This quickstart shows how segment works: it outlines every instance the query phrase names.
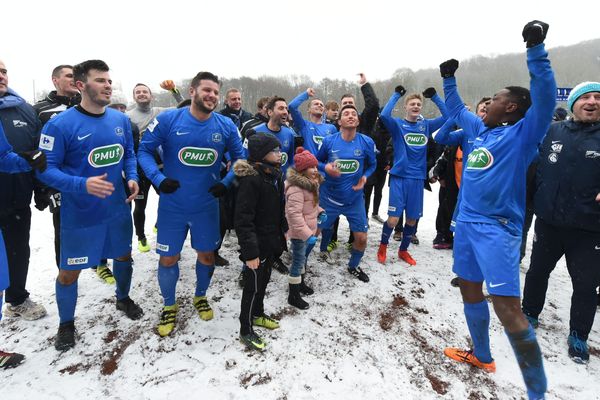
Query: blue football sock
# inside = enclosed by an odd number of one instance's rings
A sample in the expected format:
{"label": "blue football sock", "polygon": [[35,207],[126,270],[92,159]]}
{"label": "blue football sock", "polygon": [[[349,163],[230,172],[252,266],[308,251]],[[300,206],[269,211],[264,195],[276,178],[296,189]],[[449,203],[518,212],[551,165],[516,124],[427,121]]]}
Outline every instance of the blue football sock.
{"label": "blue football sock", "polygon": [[119,261],[115,259],[113,262],[113,274],[115,278],[116,282],[116,294],[117,300],[121,300],[128,297],[130,289],[132,276],[132,260],[126,261]]}
{"label": "blue football sock", "polygon": [[389,244],[389,239],[394,229],[394,228],[389,226],[387,222],[384,222],[382,230],[381,241],[382,244]]}
{"label": "blue football sock", "polygon": [[321,231],[321,236],[320,251],[327,251],[327,247],[329,244],[333,235],[333,229],[325,229]]}
{"label": "blue football sock", "polygon": [[176,288],[177,282],[179,278],[179,268],[178,263],[170,267],[166,267],[162,266],[159,261],[158,270],[158,279],[159,285],[164,301],[164,306],[171,306],[175,304],[175,298]]}
{"label": "blue football sock", "polygon": [[415,226],[411,226],[407,224],[405,224],[403,230],[403,235],[402,240],[400,246],[400,250],[404,251],[407,250],[411,242],[412,237],[413,235],[416,231],[416,224]]}
{"label": "blue football sock", "polygon": [[474,347],[474,354],[480,362],[489,363],[493,361],[490,348],[489,339],[489,331],[490,315],[487,302],[485,300],[479,303],[464,303],[464,312]]}
{"label": "blue football sock", "polygon": [[535,331],[530,324],[527,329],[521,332],[514,333],[504,332],[507,334],[523,376],[527,390],[530,399],[538,399],[543,398],[547,388],[547,382],[544,370],[542,354],[536,338]]}
{"label": "blue football sock", "polygon": [[349,261],[348,266],[351,269],[356,269],[358,266],[364,254],[364,251],[360,251],[353,248],[351,251],[351,256]]}
{"label": "blue football sock", "polygon": [[58,308],[60,323],[66,323],[74,320],[74,316],[78,294],[78,282],[77,280],[73,283],[69,285],[63,285],[57,279],[55,284],[56,300]]}
{"label": "blue football sock", "polygon": [[196,275],[197,279],[196,286],[195,296],[206,296],[206,293],[209,286],[215,269],[215,265],[207,265],[200,263],[198,260],[196,263]]}

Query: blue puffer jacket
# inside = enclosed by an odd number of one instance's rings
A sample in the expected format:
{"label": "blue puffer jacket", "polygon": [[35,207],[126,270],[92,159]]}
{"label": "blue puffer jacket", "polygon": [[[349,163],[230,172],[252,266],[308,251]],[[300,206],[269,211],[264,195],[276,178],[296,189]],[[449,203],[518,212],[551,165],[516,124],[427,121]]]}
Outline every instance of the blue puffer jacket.
{"label": "blue puffer jacket", "polygon": [[[6,138],[16,153],[35,150],[38,148],[41,123],[33,107],[28,104],[13,91],[9,90],[0,100],[0,122],[3,127]],[[36,184],[33,172],[14,174],[0,173],[0,216],[10,215],[16,210],[28,208],[31,202],[33,189]]]}

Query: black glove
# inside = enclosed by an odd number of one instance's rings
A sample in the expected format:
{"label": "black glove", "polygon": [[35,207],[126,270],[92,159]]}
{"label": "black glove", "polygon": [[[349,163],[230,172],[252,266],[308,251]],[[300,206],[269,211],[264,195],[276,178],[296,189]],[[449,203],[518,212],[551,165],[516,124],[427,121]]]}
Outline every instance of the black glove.
{"label": "black glove", "polygon": [[163,180],[159,186],[159,191],[162,193],[172,193],[176,191],[180,186],[180,185],[179,181],[169,178],[167,178]]}
{"label": "black glove", "polygon": [[435,88],[431,87],[430,87],[426,89],[422,93],[424,97],[429,99],[431,98],[437,93]]}
{"label": "black glove", "polygon": [[457,70],[459,66],[459,62],[455,59],[450,59],[440,64],[440,69],[441,77],[444,78],[448,78],[453,77],[456,70]]}
{"label": "black glove", "polygon": [[50,204],[50,195],[44,190],[35,190],[34,193],[34,200],[35,208],[41,211],[42,211],[47,208]]}
{"label": "black glove", "polygon": [[406,93],[406,89],[401,85],[399,85],[395,87],[395,92],[399,94],[402,96]]}
{"label": "black glove", "polygon": [[549,25],[541,21],[535,20],[526,24],[523,29],[522,35],[527,48],[533,47],[544,42],[547,33],[549,28]]}
{"label": "black glove", "polygon": [[218,198],[222,197],[227,193],[227,189],[225,185],[222,182],[218,182],[212,186],[208,189],[208,191],[213,197]]}
{"label": "black glove", "polygon": [[18,155],[25,159],[28,162],[32,169],[36,169],[42,172],[46,169],[47,163],[46,154],[40,150],[34,150],[30,151],[18,153]]}

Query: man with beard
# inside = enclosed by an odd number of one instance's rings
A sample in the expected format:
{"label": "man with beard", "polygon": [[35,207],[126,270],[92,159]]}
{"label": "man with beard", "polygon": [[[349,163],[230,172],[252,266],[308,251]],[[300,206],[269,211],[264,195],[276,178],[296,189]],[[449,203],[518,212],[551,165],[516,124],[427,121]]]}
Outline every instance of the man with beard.
{"label": "man with beard", "polygon": [[[136,164],[130,121],[124,114],[106,107],[110,102],[112,87],[108,66],[102,60],[89,60],[74,66],[74,80],[82,95],[81,104],[63,112],[50,120],[43,128],[39,147],[46,152],[48,159],[48,169],[39,176],[42,181],[61,192],[60,268],[56,284],[56,298],[60,319],[60,323],[54,347],[61,352],[75,346],[75,310],[78,294],[78,278],[82,269],[97,265],[103,257],[114,259],[113,272],[116,282],[116,308],[124,312],[131,319],[139,319],[144,311],[129,298],[132,273],[131,243],[132,225],[130,210],[127,203],[134,199],[138,191]],[[122,179],[124,171],[131,196],[127,197]]]}
{"label": "man with beard", "polygon": [[[225,152],[229,152],[233,162],[244,157],[244,152],[237,128],[230,119],[214,112],[218,102],[220,84],[217,76],[209,72],[200,72],[192,79],[189,91],[192,101],[190,106],[168,111],[158,116],[148,127],[138,150],[139,161],[147,177],[161,192],[158,211],[158,221],[157,252],[160,256],[158,266],[158,281],[164,301],[164,305],[158,326],[158,333],[162,336],[168,336],[175,327],[178,306],[175,300],[176,287],[179,276],[179,260],[181,250],[189,230],[191,237],[191,244],[198,254],[195,266],[197,280],[193,304],[201,319],[208,320],[213,319],[213,311],[208,303],[206,295],[214,270],[215,260],[214,251],[220,243],[219,220],[219,205],[216,198],[224,195],[227,187],[234,177],[232,170],[219,182],[220,162]],[[161,172],[154,158],[154,151],[162,145],[164,168]]]}

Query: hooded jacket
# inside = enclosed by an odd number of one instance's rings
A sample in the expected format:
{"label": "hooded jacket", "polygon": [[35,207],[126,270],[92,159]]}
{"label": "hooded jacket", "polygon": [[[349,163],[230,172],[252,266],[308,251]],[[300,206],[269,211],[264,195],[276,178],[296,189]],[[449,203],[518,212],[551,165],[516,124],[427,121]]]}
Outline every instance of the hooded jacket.
{"label": "hooded jacket", "polygon": [[317,232],[317,220],[319,213],[324,210],[319,206],[318,201],[319,186],[324,180],[321,174],[317,174],[318,178],[317,183],[297,171],[292,167],[287,170],[287,179],[285,182],[285,212],[289,227],[287,236],[291,239],[299,239],[305,241]]}
{"label": "hooded jacket", "polygon": [[289,229],[285,216],[285,210],[283,193],[284,185],[280,170],[275,169],[265,164],[238,160],[233,167],[238,183],[234,216],[234,226],[240,247],[240,260],[247,261],[259,257],[261,261],[269,257],[279,257],[286,247],[285,232]]}

